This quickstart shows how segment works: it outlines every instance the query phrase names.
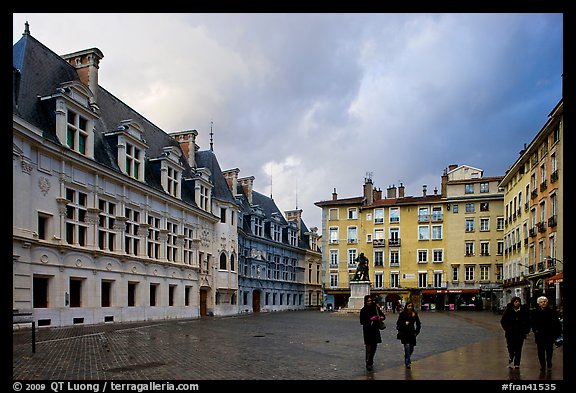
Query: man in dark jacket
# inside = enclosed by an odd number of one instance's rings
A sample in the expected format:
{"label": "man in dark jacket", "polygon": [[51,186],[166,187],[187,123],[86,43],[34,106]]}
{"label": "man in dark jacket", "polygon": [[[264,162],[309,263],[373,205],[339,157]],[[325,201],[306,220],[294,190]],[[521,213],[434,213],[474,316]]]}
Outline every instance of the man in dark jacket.
{"label": "man in dark jacket", "polygon": [[537,346],[537,352],[540,365],[540,370],[544,371],[546,366],[549,371],[552,367],[552,358],[555,339],[561,335],[561,325],[560,320],[556,312],[549,307],[548,300],[544,295],[537,298],[538,307],[531,313],[531,324]]}
{"label": "man in dark jacket", "polygon": [[509,357],[508,367],[517,369],[520,365],[523,345],[526,336],[530,331],[530,325],[529,312],[527,308],[521,304],[521,299],[515,295],[508,304],[501,318],[501,325],[505,332],[505,336]]}

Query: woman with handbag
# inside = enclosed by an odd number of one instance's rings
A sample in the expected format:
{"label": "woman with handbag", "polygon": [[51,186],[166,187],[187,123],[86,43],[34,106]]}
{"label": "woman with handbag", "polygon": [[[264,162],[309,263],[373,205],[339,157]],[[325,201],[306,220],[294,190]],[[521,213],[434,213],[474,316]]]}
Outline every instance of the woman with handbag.
{"label": "woman with handbag", "polygon": [[363,338],[365,346],[365,356],[366,368],[369,372],[373,370],[373,363],[378,343],[382,342],[380,331],[380,321],[384,321],[385,317],[383,313],[379,312],[378,306],[375,301],[369,294],[364,297],[364,305],[360,312],[360,323],[363,328]]}
{"label": "woman with handbag", "polygon": [[418,314],[414,309],[414,302],[407,302],[405,305],[404,310],[399,314],[396,326],[398,331],[397,338],[400,340],[404,347],[405,368],[411,368],[411,356],[416,345],[416,336],[420,333],[421,327],[421,323]]}

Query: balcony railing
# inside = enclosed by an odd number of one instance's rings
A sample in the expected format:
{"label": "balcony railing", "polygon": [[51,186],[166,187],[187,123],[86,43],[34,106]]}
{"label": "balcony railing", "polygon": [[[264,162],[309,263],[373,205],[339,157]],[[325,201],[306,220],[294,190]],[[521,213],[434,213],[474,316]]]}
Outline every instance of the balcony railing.
{"label": "balcony railing", "polygon": [[373,239],[373,246],[376,247],[385,247],[385,239]]}
{"label": "balcony railing", "polygon": [[398,237],[398,239],[389,239],[388,243],[390,247],[397,247],[401,245],[401,241]]}
{"label": "balcony railing", "polygon": [[550,182],[553,183],[558,180],[559,177],[557,169],[556,171],[552,172],[550,176]]}

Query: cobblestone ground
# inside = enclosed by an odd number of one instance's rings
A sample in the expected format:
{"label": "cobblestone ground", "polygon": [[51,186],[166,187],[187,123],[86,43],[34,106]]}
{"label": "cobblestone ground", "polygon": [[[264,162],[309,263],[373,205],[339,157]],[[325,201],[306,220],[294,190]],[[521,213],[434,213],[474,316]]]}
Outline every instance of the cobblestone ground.
{"label": "cobblestone ground", "polygon": [[[368,375],[364,367],[364,348],[358,314],[342,314],[333,312],[300,311],[251,314],[226,317],[139,323],[110,324],[64,328],[40,328],[36,334],[36,353],[31,351],[31,331],[27,329],[13,331],[13,380],[316,380],[403,379],[472,379],[480,376],[484,379],[523,379],[508,375],[505,344],[499,322],[500,316],[489,312],[421,312],[422,330],[413,358],[413,375],[405,375],[402,347],[396,339],[395,325],[397,314],[387,313],[387,329],[382,332],[383,342],[378,348],[375,359],[375,372]],[[563,348],[556,349],[554,373],[546,375],[544,379],[563,379]],[[522,362],[537,363],[533,337],[528,337]],[[475,357],[469,367],[457,368],[467,351]],[[450,370],[461,370],[456,374],[451,374]],[[420,361],[425,366],[418,370]]]}

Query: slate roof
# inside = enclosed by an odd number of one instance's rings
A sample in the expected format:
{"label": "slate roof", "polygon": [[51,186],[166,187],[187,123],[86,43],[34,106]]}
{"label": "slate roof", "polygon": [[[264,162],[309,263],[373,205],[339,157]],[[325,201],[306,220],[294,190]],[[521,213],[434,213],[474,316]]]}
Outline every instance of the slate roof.
{"label": "slate roof", "polygon": [[[74,81],[80,83],[80,79],[75,68],[28,33],[26,31],[20,40],[13,45],[13,113],[43,131],[43,136],[60,145],[56,136],[54,111],[56,106],[54,100],[39,101],[39,97],[53,95],[63,83]],[[115,131],[122,121],[131,119],[142,126],[143,136],[148,147],[145,154],[145,181],[148,186],[163,191],[160,181],[158,163],[149,160],[163,156],[165,147],[173,146],[181,150],[179,143],[170,135],[155,125],[124,102],[102,87],[98,85],[97,102],[100,109],[99,118],[95,123],[94,148],[94,160],[110,170],[121,173],[116,160],[116,147],[111,144],[112,140],[103,135],[108,132]],[[213,152],[198,152],[198,167],[206,166],[212,171],[211,180],[214,184],[213,197],[228,202],[235,202],[223,176],[216,158]],[[181,189],[183,201],[195,206],[193,182],[183,180]],[[192,178],[195,171],[182,154],[178,163],[184,167],[183,177]]]}

